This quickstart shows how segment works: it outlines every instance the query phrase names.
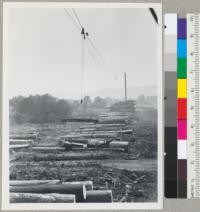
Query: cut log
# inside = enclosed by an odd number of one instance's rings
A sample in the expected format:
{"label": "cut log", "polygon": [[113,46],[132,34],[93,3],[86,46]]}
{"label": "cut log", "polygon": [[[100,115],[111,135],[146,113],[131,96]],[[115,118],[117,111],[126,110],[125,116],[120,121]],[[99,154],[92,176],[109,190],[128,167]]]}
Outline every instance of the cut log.
{"label": "cut log", "polygon": [[110,131],[119,131],[123,129],[122,127],[100,127],[98,128],[88,128],[80,129],[80,132],[88,132],[88,133],[96,131],[99,133],[99,131],[107,131],[105,132]]}
{"label": "cut log", "polygon": [[32,151],[41,152],[47,152],[45,153],[50,152],[60,152],[65,151],[67,150],[63,147],[32,147]]}
{"label": "cut log", "polygon": [[81,138],[76,136],[77,137],[72,136],[71,138],[69,135],[69,138],[66,138],[66,136],[62,136],[61,139],[65,140],[63,141],[78,143],[83,144],[87,144],[88,143],[88,139]]}
{"label": "cut log", "polygon": [[65,150],[68,149],[66,150],[70,150],[77,147],[78,148],[87,148],[87,144],[78,143],[65,141],[63,143],[64,148],[65,146]]}
{"label": "cut log", "polygon": [[118,133],[84,133],[86,134],[81,133],[83,134],[78,134],[68,135],[61,137],[65,140],[71,140],[69,139],[73,140],[75,138],[116,138],[118,135]]}
{"label": "cut log", "polygon": [[82,122],[93,123],[97,123],[100,121],[97,119],[83,118],[73,118],[69,119],[63,119],[60,121],[65,122]]}
{"label": "cut log", "polygon": [[68,184],[41,184],[43,185],[17,186],[10,186],[10,192],[17,193],[40,193],[42,194],[47,193],[51,193],[68,194],[72,194],[76,195],[76,200],[77,202],[81,202],[85,200],[86,198],[86,188],[84,184],[74,184],[76,185]]}
{"label": "cut log", "polygon": [[[104,128],[109,127],[125,127],[125,124],[116,124],[110,123],[112,124],[107,123],[109,124],[97,124],[88,126],[88,128],[101,128],[106,127]],[[84,129],[86,127],[84,126],[82,127],[80,127],[80,129]]]}
{"label": "cut log", "polygon": [[[131,130],[118,130],[108,131],[100,130],[102,131],[97,131],[99,132],[95,134],[115,134],[122,135],[123,134],[128,135],[132,135],[133,133],[133,131]],[[96,133],[90,132],[92,135]],[[86,132],[85,132],[86,135],[88,133]],[[84,132],[82,133],[84,134]]]}
{"label": "cut log", "polygon": [[93,182],[91,181],[77,181],[73,182],[63,182],[63,184],[80,185],[79,184],[83,185],[84,184],[86,188],[87,191],[93,190]]}
{"label": "cut log", "polygon": [[112,191],[110,190],[95,190],[91,191],[87,191],[86,194],[86,198],[85,202],[94,203],[101,203],[99,202],[103,203],[108,202],[110,203],[113,202]]}
{"label": "cut log", "polygon": [[17,145],[9,145],[9,149],[12,150],[18,149],[29,148],[30,146],[30,144],[21,144]]}
{"label": "cut log", "polygon": [[27,135],[10,135],[9,138],[12,139],[24,140],[25,139],[34,139],[32,140],[37,139],[38,135],[39,134],[29,134]]}
{"label": "cut log", "polygon": [[[35,185],[50,184],[61,184],[60,180],[11,180],[9,183],[10,186],[31,186]],[[86,188],[86,190],[93,190],[93,182],[91,181],[76,181],[74,182],[63,182],[63,184],[69,184],[73,185],[82,184],[82,185],[84,184]]]}
{"label": "cut log", "polygon": [[12,186],[28,186],[33,185],[48,184],[55,184],[60,183],[60,180],[11,180],[10,182],[9,180],[9,185]]}
{"label": "cut log", "polygon": [[99,120],[99,123],[102,124],[117,124],[115,123],[120,124],[127,124],[128,122],[128,120],[126,119],[106,119],[104,120]]}
{"label": "cut log", "polygon": [[105,140],[95,139],[88,139],[88,147],[94,147],[105,146],[106,145],[106,141]]}
{"label": "cut log", "polygon": [[58,193],[45,194],[27,193],[10,193],[10,203],[75,203],[76,201],[76,196],[71,194],[56,194]]}
{"label": "cut log", "polygon": [[111,141],[109,144],[109,148],[128,148],[129,146],[129,142],[127,141]]}
{"label": "cut log", "polygon": [[61,161],[81,160],[101,160],[108,159],[112,156],[110,154],[102,153],[97,153],[80,152],[82,153],[74,152],[76,153],[60,154],[35,154],[33,158],[34,161],[53,161],[53,160],[57,161]]}
{"label": "cut log", "polygon": [[33,142],[33,140],[29,140],[15,139],[10,139],[9,142],[10,145],[17,145],[21,144],[19,145],[23,144],[21,145],[26,144],[32,144]]}

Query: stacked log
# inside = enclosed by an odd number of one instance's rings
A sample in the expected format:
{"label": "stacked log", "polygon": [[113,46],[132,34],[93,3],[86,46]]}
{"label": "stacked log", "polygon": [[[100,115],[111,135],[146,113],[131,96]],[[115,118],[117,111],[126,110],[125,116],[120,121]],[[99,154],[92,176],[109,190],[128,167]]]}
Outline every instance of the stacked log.
{"label": "stacked log", "polygon": [[11,180],[9,183],[10,186],[30,186],[44,184],[56,184],[60,182],[60,180]]}
{"label": "stacked log", "polygon": [[43,146],[45,147],[40,146],[38,147],[32,147],[32,151],[41,152],[46,152],[44,153],[53,152],[60,152],[65,151],[67,150],[63,147],[53,147]]}
{"label": "stacked log", "polygon": [[87,144],[85,144],[73,142],[69,141],[71,142],[67,141],[63,141],[62,144],[65,148],[65,149],[70,150],[74,148],[74,147],[77,148],[87,148]]}
{"label": "stacked log", "polygon": [[31,144],[33,143],[33,140],[19,139],[10,139],[9,142],[10,145],[18,145]]}
{"label": "stacked log", "polygon": [[127,141],[111,141],[109,144],[109,148],[115,148],[124,149],[126,152],[129,148],[130,143]]}
{"label": "stacked log", "polygon": [[10,193],[10,203],[75,203],[76,201],[76,196],[71,194],[60,194],[54,193],[46,194],[28,193]]}
{"label": "stacked log", "polygon": [[29,148],[30,146],[30,144],[20,144],[18,145],[10,145],[9,148],[11,150],[15,150],[20,149]]}
{"label": "stacked log", "polygon": [[100,121],[97,119],[83,118],[73,118],[69,119],[71,118],[68,118],[60,120],[63,122],[84,122],[93,123],[97,123]]}
{"label": "stacked log", "polygon": [[37,139],[38,135],[39,134],[29,134],[25,135],[10,135],[9,138],[12,139],[24,140],[24,139],[28,140],[32,139],[33,140]]}
{"label": "stacked log", "polygon": [[[52,185],[53,184],[61,184],[60,180],[11,180],[9,183],[10,186],[30,186],[46,184]],[[62,182],[62,184],[69,185],[85,185],[86,189],[86,190],[90,191],[88,190],[93,190],[93,182],[91,181],[77,181],[73,182]]]}
{"label": "stacked log", "polygon": [[116,123],[121,124],[127,124],[128,122],[128,120],[126,119],[120,119],[122,118],[118,119],[116,118],[110,119],[111,118],[107,119],[99,120],[99,123],[102,124],[112,124]]}
{"label": "stacked log", "polygon": [[106,141],[105,140],[95,139],[88,139],[88,147],[96,147],[105,146],[106,145]]}
{"label": "stacked log", "polygon": [[51,193],[68,194],[72,194],[76,196],[76,200],[77,202],[81,202],[85,201],[86,197],[86,188],[84,184],[43,184],[39,185],[34,185],[10,186],[10,192],[15,193],[31,193],[46,194]]}
{"label": "stacked log", "polygon": [[118,133],[82,133],[80,134],[76,134],[63,136],[60,138],[62,138],[67,141],[72,140],[78,138],[116,138],[118,135]]}
{"label": "stacked log", "polygon": [[87,191],[89,191],[93,190],[93,181],[76,181],[74,182],[63,182],[63,184],[78,185],[85,185]]}
{"label": "stacked log", "polygon": [[91,191],[87,191],[86,193],[86,197],[85,202],[92,203],[104,203],[109,202],[109,203],[113,202],[112,191],[110,190],[95,190]]}
{"label": "stacked log", "polygon": [[92,153],[84,152],[78,153],[74,152],[76,153],[60,154],[39,154],[39,153],[34,155],[33,160],[36,161],[54,161],[75,160],[100,160],[109,159],[110,157],[110,155],[105,153],[99,153],[101,152],[96,153]]}

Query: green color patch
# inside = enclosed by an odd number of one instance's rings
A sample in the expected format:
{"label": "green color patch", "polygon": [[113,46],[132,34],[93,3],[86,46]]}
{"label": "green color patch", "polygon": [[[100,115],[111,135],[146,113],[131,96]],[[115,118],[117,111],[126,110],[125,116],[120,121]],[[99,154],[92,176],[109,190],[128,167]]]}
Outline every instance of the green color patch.
{"label": "green color patch", "polygon": [[177,71],[177,75],[178,79],[183,79],[187,78],[187,59],[185,58],[178,58],[177,65],[178,63]]}

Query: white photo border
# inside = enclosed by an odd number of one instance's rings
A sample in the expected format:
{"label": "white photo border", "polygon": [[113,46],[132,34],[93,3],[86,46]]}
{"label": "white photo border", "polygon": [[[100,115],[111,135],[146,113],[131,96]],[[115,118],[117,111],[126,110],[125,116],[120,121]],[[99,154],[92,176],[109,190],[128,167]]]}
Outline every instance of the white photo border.
{"label": "white photo border", "polygon": [[[115,209],[119,210],[142,209],[163,209],[163,186],[164,188],[163,173],[164,168],[163,161],[163,145],[164,141],[163,136],[163,82],[162,59],[162,3],[100,3],[78,2],[80,3],[72,2],[7,2],[3,2],[3,80],[2,84],[3,92],[2,100],[3,98],[2,127],[2,192],[2,209],[5,210],[111,210]],[[9,78],[8,73],[9,66],[7,54],[7,51],[9,31],[7,23],[9,18],[9,10],[16,8],[64,8],[73,8],[71,7],[78,8],[148,8],[152,8],[156,9],[159,23],[157,42],[157,87],[157,108],[158,112],[157,129],[157,192],[157,202],[131,203],[70,203],[72,204],[64,203],[10,203],[9,200],[9,132],[9,105],[8,86],[5,82],[4,78]]]}

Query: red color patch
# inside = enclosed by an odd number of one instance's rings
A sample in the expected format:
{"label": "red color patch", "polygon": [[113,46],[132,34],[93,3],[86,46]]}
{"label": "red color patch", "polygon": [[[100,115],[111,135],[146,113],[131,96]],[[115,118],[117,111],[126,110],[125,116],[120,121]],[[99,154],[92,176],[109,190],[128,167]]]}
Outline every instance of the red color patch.
{"label": "red color patch", "polygon": [[187,99],[185,98],[179,98],[178,101],[178,120],[183,120],[187,119]]}

